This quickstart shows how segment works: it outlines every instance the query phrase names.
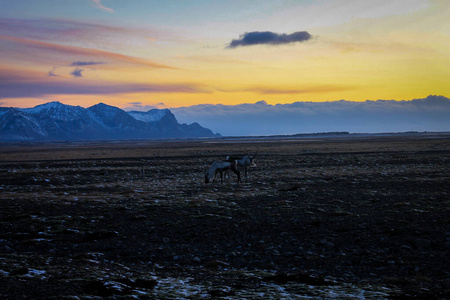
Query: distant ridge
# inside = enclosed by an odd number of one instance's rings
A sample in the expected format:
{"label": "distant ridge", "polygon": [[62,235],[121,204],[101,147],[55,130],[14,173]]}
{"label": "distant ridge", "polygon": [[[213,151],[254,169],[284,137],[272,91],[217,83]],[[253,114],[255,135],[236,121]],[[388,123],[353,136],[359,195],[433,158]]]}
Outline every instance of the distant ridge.
{"label": "distant ridge", "polygon": [[179,124],[175,117],[169,109],[153,109],[146,112],[127,112],[119,108],[102,103],[86,108],[68,105],[55,101],[29,108],[22,109],[10,107],[0,107],[0,141],[46,141],[69,140],[142,139],[187,138],[213,137],[221,135],[215,134],[210,130],[201,126],[197,123],[189,124]]}

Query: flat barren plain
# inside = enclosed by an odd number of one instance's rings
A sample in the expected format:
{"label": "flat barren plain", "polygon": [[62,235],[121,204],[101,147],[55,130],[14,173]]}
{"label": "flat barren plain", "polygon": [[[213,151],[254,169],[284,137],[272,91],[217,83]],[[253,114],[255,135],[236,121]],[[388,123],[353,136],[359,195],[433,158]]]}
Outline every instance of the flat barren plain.
{"label": "flat barren plain", "polygon": [[[0,299],[277,299],[450,299],[450,134],[411,134],[411,135],[298,138],[225,139],[190,141],[136,141],[93,143],[64,143],[0,144]],[[248,176],[238,183],[234,174],[223,182],[204,184],[204,175],[212,162],[230,155],[251,155],[256,153],[256,166],[249,168]]]}

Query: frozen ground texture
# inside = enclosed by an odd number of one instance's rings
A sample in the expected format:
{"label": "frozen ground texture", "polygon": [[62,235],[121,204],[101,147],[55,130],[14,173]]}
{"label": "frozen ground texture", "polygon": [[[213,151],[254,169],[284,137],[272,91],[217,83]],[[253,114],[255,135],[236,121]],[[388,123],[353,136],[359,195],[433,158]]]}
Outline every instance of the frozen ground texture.
{"label": "frozen ground texture", "polygon": [[[204,141],[46,144],[0,144],[0,299],[90,298],[131,299],[251,299],[257,297],[269,299],[347,299],[425,297],[445,299],[450,297],[450,264],[448,255],[450,248],[450,135],[396,136],[331,139],[229,141],[225,140]],[[236,184],[234,174],[225,183],[203,184],[203,176],[212,161],[229,155],[253,153],[258,151],[256,163],[242,183]]]}

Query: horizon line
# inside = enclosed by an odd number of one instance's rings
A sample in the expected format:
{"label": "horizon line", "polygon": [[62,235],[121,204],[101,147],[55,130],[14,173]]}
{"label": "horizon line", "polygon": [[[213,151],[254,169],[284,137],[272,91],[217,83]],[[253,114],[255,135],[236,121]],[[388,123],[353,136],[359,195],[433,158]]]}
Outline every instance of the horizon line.
{"label": "horizon line", "polygon": [[103,101],[87,106],[75,105],[63,103],[62,101],[58,100],[43,102],[31,107],[9,106],[4,106],[3,102],[0,101],[0,107],[7,108],[19,108],[17,109],[33,108],[37,106],[46,104],[51,103],[59,103],[70,106],[88,108],[100,104],[104,104],[116,107],[129,112],[133,105],[136,105],[135,109],[139,110],[139,105],[142,105],[142,107],[153,109],[161,109],[182,108],[200,106],[228,106],[251,105],[265,105],[269,106],[286,105],[297,103],[320,103],[343,102],[348,102],[361,103],[365,102],[388,101],[393,101],[397,102],[410,101],[425,99],[432,97],[443,97],[449,99],[446,95],[430,94],[425,97],[409,99],[403,99],[399,100],[393,99],[382,99],[350,100],[343,99],[335,100],[322,100],[324,101],[300,100],[291,102],[271,104],[264,100],[260,100],[255,102],[245,102],[236,104],[210,103],[206,103],[171,107],[167,106],[163,103],[153,104],[145,104],[141,102],[130,102],[126,103],[131,106],[123,107],[108,104],[104,101]]}

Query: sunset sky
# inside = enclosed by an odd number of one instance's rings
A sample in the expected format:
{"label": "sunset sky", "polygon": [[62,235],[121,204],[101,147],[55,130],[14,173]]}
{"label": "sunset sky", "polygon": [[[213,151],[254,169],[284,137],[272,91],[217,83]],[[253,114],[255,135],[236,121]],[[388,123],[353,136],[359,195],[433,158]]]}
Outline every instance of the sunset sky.
{"label": "sunset sky", "polygon": [[434,95],[450,96],[450,1],[446,0],[246,0],[166,0],[1,0],[0,5],[0,106],[29,107],[51,101],[86,107],[102,102],[122,108],[146,109],[152,106],[170,108],[203,104],[227,104],[253,103],[263,100],[268,104],[291,103],[298,101],[327,101],[343,99],[353,101],[384,99],[407,100]]}

